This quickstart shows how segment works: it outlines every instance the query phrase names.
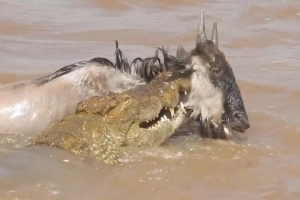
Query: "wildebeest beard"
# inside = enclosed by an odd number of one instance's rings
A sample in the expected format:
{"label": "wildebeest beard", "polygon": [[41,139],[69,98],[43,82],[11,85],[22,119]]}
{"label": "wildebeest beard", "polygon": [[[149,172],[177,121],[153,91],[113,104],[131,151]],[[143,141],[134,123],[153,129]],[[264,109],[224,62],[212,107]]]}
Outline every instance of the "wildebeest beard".
{"label": "wildebeest beard", "polygon": [[[163,53],[164,59],[164,63],[162,64],[156,51],[154,56],[146,59],[137,58],[133,60],[130,66],[131,70],[131,74],[135,74],[143,78],[148,82],[161,71],[180,71],[191,68],[199,71],[198,75],[200,75],[195,81],[199,81],[198,88],[204,96],[204,101],[206,97],[213,96],[210,102],[201,101],[201,95],[194,95],[194,103],[191,105],[186,105],[194,109],[193,118],[200,123],[200,133],[202,137],[211,138],[230,139],[233,135],[234,130],[240,132],[245,132],[250,126],[248,118],[240,91],[235,79],[231,66],[227,61],[223,52],[218,49],[218,40],[217,23],[214,21],[211,40],[206,39],[204,20],[204,13],[202,9],[201,20],[197,33],[196,47],[190,52],[185,51],[181,45],[177,49],[176,57],[168,54],[164,48],[157,48]],[[128,63],[117,45],[116,56],[116,65],[121,66],[124,59]],[[217,111],[216,115],[219,115],[220,121],[216,122],[213,115],[214,110],[208,110],[200,104],[210,103],[211,108]]]}

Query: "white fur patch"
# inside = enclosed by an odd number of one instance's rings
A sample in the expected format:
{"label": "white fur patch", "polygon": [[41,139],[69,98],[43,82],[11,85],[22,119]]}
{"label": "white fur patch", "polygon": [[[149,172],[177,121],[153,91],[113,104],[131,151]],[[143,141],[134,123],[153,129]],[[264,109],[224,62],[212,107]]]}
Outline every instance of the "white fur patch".
{"label": "white fur patch", "polygon": [[208,73],[208,67],[203,65],[203,64],[197,55],[192,58],[192,64],[186,67],[197,69],[196,71],[192,76],[192,88],[189,96],[185,106],[190,106],[194,108],[193,112],[190,117],[197,117],[201,113],[203,119],[207,119],[211,117],[213,121],[217,123],[221,123],[221,116],[224,110],[223,105],[223,96],[222,92],[213,85],[210,80]]}

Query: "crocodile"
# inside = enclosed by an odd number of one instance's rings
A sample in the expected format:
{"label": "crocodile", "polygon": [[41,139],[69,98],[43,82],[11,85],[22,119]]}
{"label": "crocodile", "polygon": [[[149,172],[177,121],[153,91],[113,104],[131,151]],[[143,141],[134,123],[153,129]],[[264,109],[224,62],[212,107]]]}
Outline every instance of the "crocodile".
{"label": "crocodile", "polygon": [[75,113],[66,117],[62,120],[54,123],[48,128],[36,137],[29,146],[38,145],[43,145],[61,148],[76,154],[86,154],[94,156],[108,164],[115,165],[119,163],[119,159],[122,152],[122,148],[131,145],[140,147],[161,145],[172,135],[181,124],[185,116],[189,114],[189,111],[184,109],[182,100],[186,93],[191,90],[191,81],[190,77],[194,71],[192,70],[187,70],[183,72],[164,72],[155,77],[149,84],[138,86],[133,89],[120,93],[115,93],[111,92],[106,96],[95,96],[78,104]]}

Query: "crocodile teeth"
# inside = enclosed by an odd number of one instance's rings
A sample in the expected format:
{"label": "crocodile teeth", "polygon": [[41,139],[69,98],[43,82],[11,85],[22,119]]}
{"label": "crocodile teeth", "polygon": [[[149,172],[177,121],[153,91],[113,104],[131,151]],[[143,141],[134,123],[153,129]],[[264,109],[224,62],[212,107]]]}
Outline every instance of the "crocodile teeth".
{"label": "crocodile teeth", "polygon": [[168,119],[165,114],[163,117],[167,122]]}
{"label": "crocodile teeth", "polygon": [[165,121],[164,117],[161,117],[160,121],[163,121],[161,122]]}
{"label": "crocodile teeth", "polygon": [[187,95],[187,91],[185,91],[184,94]]}
{"label": "crocodile teeth", "polygon": [[170,114],[171,112],[171,117],[175,116],[174,115],[174,108],[169,108]]}
{"label": "crocodile teeth", "polygon": [[224,130],[225,134],[229,135],[230,133],[227,127],[224,127]]}
{"label": "crocodile teeth", "polygon": [[188,114],[187,113],[182,102],[180,102],[180,108],[184,114]]}
{"label": "crocodile teeth", "polygon": [[163,124],[162,121],[158,121],[157,123],[157,127],[159,127]]}
{"label": "crocodile teeth", "polygon": [[184,106],[182,102],[180,102],[181,109],[182,108],[184,108]]}

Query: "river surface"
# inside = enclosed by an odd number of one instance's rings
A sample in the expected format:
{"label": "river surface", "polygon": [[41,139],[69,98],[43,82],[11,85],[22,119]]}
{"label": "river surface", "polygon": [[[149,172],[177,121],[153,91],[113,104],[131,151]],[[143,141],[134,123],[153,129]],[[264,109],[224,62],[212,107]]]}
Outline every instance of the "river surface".
{"label": "river surface", "polygon": [[0,0],[0,85],[26,79],[32,79],[52,72],[66,65],[100,56],[112,59],[115,47],[114,40],[118,39],[121,48],[130,60],[137,56],[146,57],[153,55],[155,47],[163,45],[174,50],[180,43],[187,49],[193,48],[197,26],[201,9],[205,9],[207,34],[210,36],[213,20],[218,21],[219,45],[231,64],[242,93],[252,127],[232,141],[206,140],[200,138],[191,127],[184,129],[185,135],[171,138],[164,146],[145,149],[131,149],[127,150],[121,165],[112,167],[90,158],[83,158],[54,148],[38,147],[24,149],[11,147],[15,140],[7,138],[2,140],[0,146],[0,200],[46,199],[103,200],[125,199],[138,200],[144,199],[167,200],[230,200],[234,199],[253,200],[300,200],[300,194],[300,120],[300,0],[294,0],[199,0],[147,0],[143,1],[131,0],[126,1],[114,0],[52,0],[34,1]]}

